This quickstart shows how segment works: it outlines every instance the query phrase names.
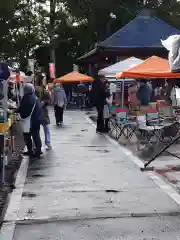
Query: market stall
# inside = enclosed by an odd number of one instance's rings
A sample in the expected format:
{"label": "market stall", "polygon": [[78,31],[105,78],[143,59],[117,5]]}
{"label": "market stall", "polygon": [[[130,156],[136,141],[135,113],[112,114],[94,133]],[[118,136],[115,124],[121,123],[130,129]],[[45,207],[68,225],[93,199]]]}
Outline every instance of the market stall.
{"label": "market stall", "polygon": [[[119,72],[121,72],[133,67],[143,62],[143,60],[133,57],[132,57],[125,60],[119,62],[103,69],[98,72],[99,77],[100,76],[103,76],[108,79],[109,83],[113,83],[116,78],[116,74]],[[119,98],[119,93],[121,94],[120,99],[122,108],[124,106],[124,102],[125,96],[128,90],[128,86],[132,84],[132,83],[136,81],[132,78],[129,78],[125,79],[119,79],[116,81],[117,91],[116,95],[117,103]]]}
{"label": "market stall", "polygon": [[120,72],[116,74],[116,78],[119,79],[127,78],[142,79],[166,79],[171,79],[180,78],[180,73],[172,73],[170,70],[169,63],[167,59],[164,59],[156,56],[152,56],[136,66],[128,69],[124,71],[120,71]]}
{"label": "market stall", "polygon": [[[16,149],[15,150],[14,139],[14,131],[16,132],[17,129],[13,127],[15,122],[14,111],[17,108],[18,102],[16,97],[11,99],[10,101],[9,96],[9,87],[11,84],[14,88],[14,94],[11,95],[15,96],[17,93],[17,89],[15,86],[17,82],[17,77],[13,69],[9,67],[4,63],[0,63],[0,87],[1,85],[0,92],[0,145],[0,169],[2,178],[1,180],[1,184],[4,185],[5,181],[5,177],[6,167],[10,162],[12,159],[13,154]],[[20,76],[20,82],[22,81]]]}
{"label": "market stall", "polygon": [[[67,94],[68,96],[68,102],[74,104],[78,105],[77,106],[81,105],[85,106],[85,101],[86,103],[85,97],[87,100],[88,85],[86,84],[91,83],[95,80],[93,78],[84,74],[79,73],[79,72],[74,71],[62,77],[58,78],[56,78],[53,82],[53,84],[57,84],[58,83],[64,84],[65,88],[67,85],[67,84],[71,84],[74,88],[70,94],[72,94],[71,96]],[[82,96],[83,94],[85,96]],[[81,100],[79,99],[82,98]],[[79,96],[80,94],[81,96]]]}
{"label": "market stall", "polygon": [[80,83],[78,82],[84,83],[88,82],[92,82],[95,80],[91,77],[80,73],[78,72],[73,71],[75,72],[72,72],[62,77],[58,78],[56,78],[53,82],[54,84],[59,83]]}
{"label": "market stall", "polygon": [[[132,68],[125,71],[121,72],[116,75],[117,79],[121,78],[148,79],[169,79],[169,81],[172,79],[176,79],[180,78],[180,73],[171,73],[169,65],[168,60],[154,56],[150,57],[152,58],[149,58],[142,63]],[[146,136],[148,135],[150,131],[150,127],[151,127],[151,136],[153,136],[152,133],[156,135],[158,141],[162,142],[164,134],[164,131],[167,126],[169,127],[174,126],[177,124],[179,125],[179,117],[173,114],[173,110],[171,113],[168,117],[172,119],[172,122],[168,123],[170,125],[164,125],[164,119],[168,118],[166,117],[168,116],[160,117],[159,118],[160,112],[156,107],[160,105],[155,104],[155,105],[154,109],[149,108],[151,112],[146,111],[146,115],[144,115],[140,117],[137,118],[142,120],[137,124],[138,129],[141,125],[141,131],[146,131]],[[160,155],[166,151],[170,154],[179,158],[179,157],[167,151],[174,143],[180,139],[180,135],[178,130],[176,137],[172,137],[170,142],[164,146],[161,150],[156,152],[152,158],[145,164],[145,168]],[[155,124],[153,126],[148,126],[147,123],[147,119],[150,118],[152,124],[153,120]],[[142,127],[142,123],[143,121],[143,125]],[[170,106],[169,109],[171,109]]]}
{"label": "market stall", "polygon": [[122,61],[116,63],[110,66],[100,70],[98,73],[99,76],[103,76],[107,78],[115,78],[117,73],[128,69],[133,67],[143,62],[143,60],[133,57],[126,59]]}

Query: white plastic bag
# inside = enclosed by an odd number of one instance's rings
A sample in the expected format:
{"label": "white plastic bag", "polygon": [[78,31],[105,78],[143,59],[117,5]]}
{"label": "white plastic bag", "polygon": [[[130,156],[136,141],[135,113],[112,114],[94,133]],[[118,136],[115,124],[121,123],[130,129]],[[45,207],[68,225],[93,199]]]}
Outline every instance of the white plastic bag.
{"label": "white plastic bag", "polygon": [[161,40],[162,45],[169,51],[172,49],[173,45],[177,38],[178,39],[180,36],[180,35],[173,35],[169,37],[165,40]]}
{"label": "white plastic bag", "polygon": [[21,119],[21,124],[23,132],[24,133],[29,133],[30,132],[31,124],[31,117],[33,113],[36,106],[36,102],[35,102],[31,112],[30,114],[31,115],[24,119]]}
{"label": "white plastic bag", "polygon": [[177,106],[180,106],[180,88],[176,88],[176,98]]}
{"label": "white plastic bag", "polygon": [[172,35],[165,40],[161,40],[162,45],[169,51],[169,56],[168,56],[170,68],[171,72],[180,72],[180,35]]}

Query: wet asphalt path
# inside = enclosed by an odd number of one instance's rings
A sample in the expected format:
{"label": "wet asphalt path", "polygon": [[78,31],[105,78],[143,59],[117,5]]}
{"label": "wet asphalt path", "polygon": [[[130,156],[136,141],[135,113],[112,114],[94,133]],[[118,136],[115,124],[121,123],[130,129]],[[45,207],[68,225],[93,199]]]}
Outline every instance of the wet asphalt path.
{"label": "wet asphalt path", "polygon": [[54,119],[52,115],[52,125],[51,129],[53,150],[45,154],[45,158],[30,165],[24,188],[17,222],[14,236],[14,240],[72,240],[119,240],[150,240],[154,239],[159,240],[175,240],[180,239],[180,210],[179,206],[150,179],[146,173],[142,173],[139,169],[123,151],[113,145],[103,136],[96,134],[94,128],[84,117],[84,112],[66,112],[65,117],[65,125],[58,129],[54,124]]}

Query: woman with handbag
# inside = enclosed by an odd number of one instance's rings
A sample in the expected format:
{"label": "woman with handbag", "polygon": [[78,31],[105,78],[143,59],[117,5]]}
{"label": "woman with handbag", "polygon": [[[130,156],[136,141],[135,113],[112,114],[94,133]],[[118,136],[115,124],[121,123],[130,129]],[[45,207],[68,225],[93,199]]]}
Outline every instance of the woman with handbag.
{"label": "woman with handbag", "polygon": [[[24,140],[28,150],[27,154],[30,158],[34,157],[39,159],[42,153],[41,149],[42,145],[42,144],[40,136],[40,126],[43,121],[43,114],[41,106],[39,101],[35,94],[35,90],[33,85],[30,83],[26,83],[24,86],[24,95],[20,103],[20,104],[19,108],[15,111],[20,114],[22,128],[24,137]],[[33,153],[33,149],[32,138],[35,146],[35,150]]]}

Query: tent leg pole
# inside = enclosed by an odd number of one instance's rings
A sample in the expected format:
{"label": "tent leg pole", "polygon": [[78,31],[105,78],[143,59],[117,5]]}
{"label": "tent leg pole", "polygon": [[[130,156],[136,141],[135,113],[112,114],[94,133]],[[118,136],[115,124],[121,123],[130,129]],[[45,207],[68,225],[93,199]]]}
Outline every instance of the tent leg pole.
{"label": "tent leg pole", "polygon": [[[154,161],[156,161],[154,160],[158,157],[164,152],[168,149],[176,142],[180,139],[180,135],[178,135],[171,143],[167,145],[159,152],[152,157],[144,166],[145,167],[141,169],[142,171],[146,169],[148,165]],[[175,158],[175,155],[174,156]]]}
{"label": "tent leg pole", "polygon": [[122,91],[121,89],[122,93],[122,101],[121,99],[122,103],[122,108],[124,108],[124,78],[122,81],[122,86],[121,87]]}

